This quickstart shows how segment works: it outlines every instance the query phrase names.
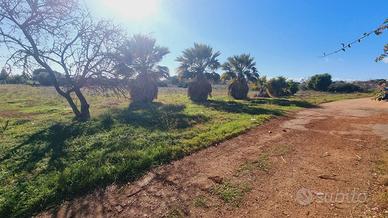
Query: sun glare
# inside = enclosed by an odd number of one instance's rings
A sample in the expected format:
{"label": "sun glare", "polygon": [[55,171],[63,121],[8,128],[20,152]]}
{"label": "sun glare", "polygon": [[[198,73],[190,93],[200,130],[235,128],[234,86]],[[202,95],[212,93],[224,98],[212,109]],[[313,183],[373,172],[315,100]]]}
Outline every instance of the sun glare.
{"label": "sun glare", "polygon": [[119,17],[122,18],[132,20],[144,20],[152,17],[157,15],[159,7],[159,0],[104,0],[104,6],[105,6],[107,10],[111,10],[111,11],[114,15]]}

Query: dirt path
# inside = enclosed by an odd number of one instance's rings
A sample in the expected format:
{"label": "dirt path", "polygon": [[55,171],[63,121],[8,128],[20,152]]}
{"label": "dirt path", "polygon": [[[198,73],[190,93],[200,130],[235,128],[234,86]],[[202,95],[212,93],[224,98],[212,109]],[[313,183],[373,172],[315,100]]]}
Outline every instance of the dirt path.
{"label": "dirt path", "polygon": [[39,215],[44,216],[74,217],[203,217],[353,217],[379,215],[388,215],[376,202],[376,196],[387,188],[381,185],[381,176],[375,172],[377,159],[388,146],[388,104],[373,102],[368,99],[358,99],[324,104],[320,108],[304,110],[286,117],[275,119],[238,137],[202,151],[168,165],[157,168],[137,182],[120,187],[113,186],[73,201],[64,203],[59,209]]}

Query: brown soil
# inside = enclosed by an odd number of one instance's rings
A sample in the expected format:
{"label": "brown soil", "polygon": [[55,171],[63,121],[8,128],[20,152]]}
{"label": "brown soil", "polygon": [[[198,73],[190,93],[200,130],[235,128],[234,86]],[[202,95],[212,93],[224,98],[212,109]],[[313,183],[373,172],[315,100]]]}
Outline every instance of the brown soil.
{"label": "brown soil", "polygon": [[[376,161],[380,158],[380,154],[387,149],[387,142],[388,104],[374,102],[368,99],[357,99],[324,104],[320,108],[303,110],[285,117],[274,119],[266,124],[237,137],[167,165],[155,169],[138,181],[122,186],[113,185],[105,189],[63,204],[58,208],[39,215],[41,217],[212,217],[325,217],[381,216],[388,215],[376,200],[378,195],[387,190],[384,186],[380,185],[381,177],[376,171]],[[226,186],[232,186],[240,192],[229,203],[222,200],[224,192],[216,191]],[[350,195],[354,198],[342,198]],[[323,195],[327,200],[323,201]]]}

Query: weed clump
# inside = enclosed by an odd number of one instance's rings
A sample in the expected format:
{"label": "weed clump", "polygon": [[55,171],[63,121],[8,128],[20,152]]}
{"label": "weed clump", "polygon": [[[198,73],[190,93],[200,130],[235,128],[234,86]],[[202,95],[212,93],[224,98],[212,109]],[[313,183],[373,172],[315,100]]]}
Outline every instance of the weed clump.
{"label": "weed clump", "polygon": [[212,188],[211,193],[218,196],[218,197],[226,203],[230,204],[237,207],[240,206],[241,203],[245,194],[249,192],[252,189],[247,185],[236,185],[229,182],[224,182],[224,183],[216,185],[216,186]]}

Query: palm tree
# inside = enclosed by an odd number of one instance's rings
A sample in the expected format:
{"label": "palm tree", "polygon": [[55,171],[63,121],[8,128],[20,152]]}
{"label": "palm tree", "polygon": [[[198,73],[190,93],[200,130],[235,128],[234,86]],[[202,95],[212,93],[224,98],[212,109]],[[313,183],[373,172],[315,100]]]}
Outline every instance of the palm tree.
{"label": "palm tree", "polygon": [[213,50],[210,46],[203,44],[194,43],[194,47],[186,49],[182,53],[182,55],[175,60],[180,63],[178,68],[179,78],[192,79],[188,86],[188,95],[192,101],[197,102],[202,102],[206,101],[211,94],[212,90],[211,83],[207,80],[205,75],[209,73],[214,73],[220,66],[218,59],[221,53],[219,51],[215,52]]}
{"label": "palm tree", "polygon": [[222,69],[225,71],[222,76],[222,80],[232,80],[228,88],[230,94],[233,98],[238,99],[246,99],[249,91],[248,81],[256,82],[259,77],[259,75],[255,66],[256,64],[253,57],[248,54],[242,54],[227,58],[227,62],[222,65]]}
{"label": "palm tree", "polygon": [[169,48],[158,46],[155,39],[145,35],[138,34],[133,36],[121,49],[120,59],[122,60],[122,65],[119,66],[119,70],[125,73],[126,77],[130,79],[129,87],[131,98],[133,103],[149,103],[156,99],[158,94],[158,81],[162,78],[169,78],[169,69],[165,66],[161,66],[158,64],[162,61],[163,57],[169,53]]}

